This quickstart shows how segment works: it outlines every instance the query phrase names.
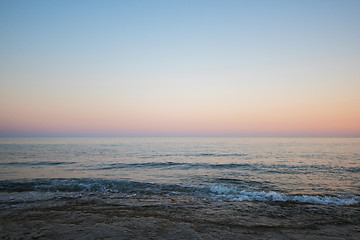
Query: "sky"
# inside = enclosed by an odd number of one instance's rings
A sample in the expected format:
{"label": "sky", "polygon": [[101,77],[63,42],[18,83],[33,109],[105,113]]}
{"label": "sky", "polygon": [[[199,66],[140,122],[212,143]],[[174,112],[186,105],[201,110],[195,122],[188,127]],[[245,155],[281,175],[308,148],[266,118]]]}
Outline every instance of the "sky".
{"label": "sky", "polygon": [[45,0],[0,0],[0,137],[111,137],[134,136],[192,136],[263,137],[360,137],[360,0],[303,0],[299,1],[223,0],[155,0],[94,1],[90,0],[53,1]]}

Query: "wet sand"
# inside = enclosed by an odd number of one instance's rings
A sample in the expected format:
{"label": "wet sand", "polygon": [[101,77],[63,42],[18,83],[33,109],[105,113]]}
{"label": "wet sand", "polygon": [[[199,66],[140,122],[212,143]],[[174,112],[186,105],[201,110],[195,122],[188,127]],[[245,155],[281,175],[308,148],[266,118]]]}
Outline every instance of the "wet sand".
{"label": "wet sand", "polygon": [[325,239],[360,239],[360,206],[330,206],[288,203],[236,202],[210,202],[189,198],[144,198],[128,197],[113,199],[101,199],[88,197],[83,199],[64,199],[53,201],[0,205],[0,239],[7,239],[163,239]]}

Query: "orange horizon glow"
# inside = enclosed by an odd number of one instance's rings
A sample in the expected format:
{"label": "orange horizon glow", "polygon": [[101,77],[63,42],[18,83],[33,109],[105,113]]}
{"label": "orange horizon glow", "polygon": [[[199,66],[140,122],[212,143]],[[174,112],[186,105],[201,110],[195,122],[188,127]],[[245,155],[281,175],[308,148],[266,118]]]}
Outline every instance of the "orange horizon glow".
{"label": "orange horizon glow", "polygon": [[24,102],[18,106],[25,106],[25,110],[19,107],[17,110],[14,103],[2,107],[2,111],[8,113],[0,119],[1,132],[25,132],[47,134],[66,133],[72,135],[101,135],[106,136],[153,135],[176,136],[180,135],[189,136],[297,136],[359,136],[360,130],[359,124],[360,120],[358,109],[340,108],[335,111],[330,106],[319,108],[298,108],[292,110],[293,105],[284,105],[265,108],[242,109],[219,107],[214,110],[209,106],[179,106],[175,108],[168,107],[148,106],[145,110],[133,108],[95,108],[91,103],[87,108],[75,104],[71,106],[65,105],[34,105]]}

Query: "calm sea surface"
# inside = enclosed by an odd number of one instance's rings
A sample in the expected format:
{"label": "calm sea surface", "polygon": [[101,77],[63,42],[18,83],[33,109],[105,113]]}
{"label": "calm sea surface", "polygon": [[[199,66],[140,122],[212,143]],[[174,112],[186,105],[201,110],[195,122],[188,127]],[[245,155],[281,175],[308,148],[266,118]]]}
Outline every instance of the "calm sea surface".
{"label": "calm sea surface", "polygon": [[337,139],[295,138],[146,138],[44,139],[0,139],[0,199],[2,203],[22,201],[34,201],[38,199],[55,199],[64,195],[75,197],[85,194],[113,196],[187,196],[214,201],[235,201],[286,202],[328,205],[358,205],[360,201],[360,139],[356,138]]}

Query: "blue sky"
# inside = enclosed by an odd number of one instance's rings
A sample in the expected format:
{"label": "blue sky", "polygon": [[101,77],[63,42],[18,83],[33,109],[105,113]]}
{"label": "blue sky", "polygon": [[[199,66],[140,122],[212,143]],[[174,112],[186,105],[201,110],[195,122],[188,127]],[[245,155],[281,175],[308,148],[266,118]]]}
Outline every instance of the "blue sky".
{"label": "blue sky", "polygon": [[227,135],[246,136],[271,135],[360,136],[360,102],[360,45],[360,1],[196,1],[4,1],[0,1],[0,115],[5,116],[0,122],[0,131],[3,135],[76,133],[91,135]]}

